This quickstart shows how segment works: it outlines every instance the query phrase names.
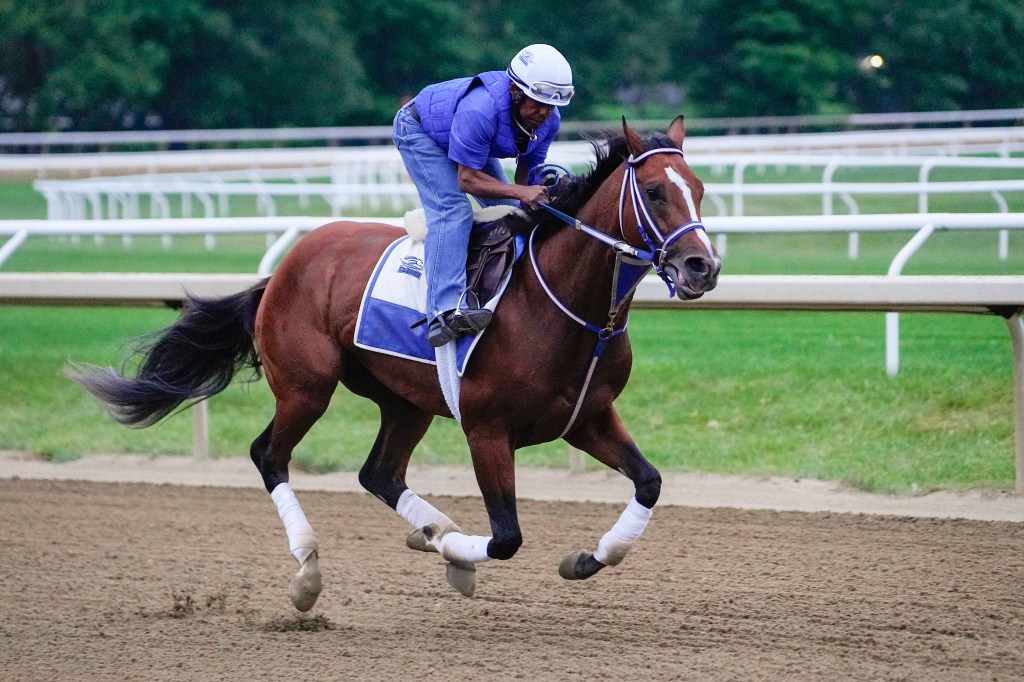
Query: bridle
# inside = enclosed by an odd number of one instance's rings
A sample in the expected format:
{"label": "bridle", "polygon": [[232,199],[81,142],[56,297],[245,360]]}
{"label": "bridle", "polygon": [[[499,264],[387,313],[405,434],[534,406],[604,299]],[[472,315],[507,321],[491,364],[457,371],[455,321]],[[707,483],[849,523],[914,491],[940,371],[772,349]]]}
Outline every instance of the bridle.
{"label": "bridle", "polygon": [[673,154],[684,155],[681,149],[670,147],[650,150],[635,158],[631,155],[627,160],[619,202],[619,228],[624,238],[624,209],[626,205],[625,193],[628,184],[631,202],[636,216],[638,232],[650,251],[652,265],[655,271],[668,286],[670,299],[675,295],[674,284],[662,268],[669,247],[682,236],[697,229],[702,230],[706,233],[706,228],[699,220],[694,219],[677,227],[666,236],[661,233],[644,200],[638,184],[636,166],[651,156],[659,154]]}
{"label": "bridle", "polygon": [[[677,227],[666,236],[660,231],[645,202],[638,183],[636,167],[651,156],[662,154],[677,154],[683,157],[683,150],[672,147],[664,147],[647,151],[636,157],[632,155],[625,161],[626,167],[620,192],[618,214],[620,240],[610,236],[544,203],[539,205],[556,217],[587,235],[610,246],[618,254],[628,254],[634,258],[647,262],[667,285],[670,298],[675,295],[675,285],[663,269],[664,261],[672,244],[685,234],[698,229],[706,232],[705,226],[698,220],[692,220]],[[624,212],[627,205],[627,187],[630,201],[637,219],[637,230],[648,250],[639,249],[628,244],[625,240]]]}
{"label": "bridle", "polygon": [[[636,166],[650,157],[659,154],[683,154],[682,150],[672,147],[654,149],[628,158],[619,197],[618,219],[620,239],[604,233],[545,203],[539,204],[545,210],[582,233],[607,245],[616,253],[608,321],[603,328],[588,322],[571,311],[553,292],[540,272],[533,245],[539,225],[530,234],[528,251],[533,269],[543,289],[551,301],[568,317],[596,335],[598,340],[569,421],[559,437],[565,436],[573,425],[581,408],[598,361],[608,341],[624,332],[628,323],[628,318],[618,330],[614,326],[619,311],[625,301],[652,267],[668,287],[670,299],[675,295],[675,286],[662,267],[671,244],[690,231],[707,229],[699,220],[692,220],[677,227],[666,236],[658,228],[641,194],[637,179]],[[646,245],[646,250],[631,246],[625,239],[624,213],[627,199],[627,187],[630,201],[637,219],[637,230]],[[537,176],[544,177],[548,168],[566,170],[556,166],[544,166],[531,170],[527,181],[530,185]]]}

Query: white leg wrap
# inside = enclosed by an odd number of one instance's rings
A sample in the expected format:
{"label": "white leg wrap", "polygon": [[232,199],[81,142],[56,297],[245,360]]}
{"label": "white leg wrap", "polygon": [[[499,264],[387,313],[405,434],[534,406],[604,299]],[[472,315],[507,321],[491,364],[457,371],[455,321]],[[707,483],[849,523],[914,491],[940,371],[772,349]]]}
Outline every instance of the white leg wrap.
{"label": "white leg wrap", "polygon": [[434,524],[440,525],[441,521],[447,520],[446,527],[450,521],[446,516],[416,494],[412,490],[406,489],[400,497],[396,507],[396,512],[415,529],[419,529]]}
{"label": "white leg wrap", "polygon": [[629,503],[614,526],[602,537],[594,554],[596,560],[608,566],[614,566],[619,564],[646,528],[654,511],[643,506],[634,497]]}
{"label": "white leg wrap", "polygon": [[[489,559],[486,552],[490,537],[472,536],[453,531],[445,534],[439,543],[430,542],[446,560],[477,563]],[[408,489],[402,493],[396,506],[396,512],[416,530],[431,525],[437,525],[443,532],[452,522],[448,517]]]}
{"label": "white leg wrap", "polygon": [[317,538],[306,518],[294,493],[287,481],[277,485],[271,493],[271,498],[275,502],[280,517],[284,525],[288,537],[290,550],[300,565],[304,564],[311,553],[318,550],[318,543]]}
{"label": "white leg wrap", "polygon": [[446,560],[477,563],[491,559],[487,554],[487,547],[492,537],[466,535],[461,533],[452,532],[445,535],[442,539],[439,551]]}

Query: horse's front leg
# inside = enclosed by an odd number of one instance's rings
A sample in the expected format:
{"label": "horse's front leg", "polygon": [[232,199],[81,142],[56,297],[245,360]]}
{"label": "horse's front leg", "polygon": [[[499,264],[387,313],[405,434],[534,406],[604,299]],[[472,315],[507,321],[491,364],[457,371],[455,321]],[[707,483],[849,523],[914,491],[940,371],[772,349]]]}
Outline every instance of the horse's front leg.
{"label": "horse's front leg", "polygon": [[[474,596],[476,585],[476,554],[470,553],[468,559],[461,556],[467,552],[456,552],[451,548],[460,542],[452,542],[457,535],[473,539],[477,536],[466,536],[462,533],[461,528],[446,515],[421,498],[407,487],[399,498],[395,508],[397,513],[416,529],[407,536],[406,543],[409,548],[419,551],[440,553],[447,560],[446,579],[451,586],[465,596]],[[447,552],[443,549],[447,541],[449,548]]]}
{"label": "horse's front leg", "polygon": [[[410,547],[416,537],[433,551],[437,551],[449,562],[448,577],[451,583],[453,570],[475,573],[475,564],[493,559],[508,560],[518,551],[523,541],[517,515],[515,495],[515,478],[513,454],[507,433],[498,429],[480,427],[467,430],[467,437],[471,452],[475,472],[488,514],[492,536],[466,535],[445,516],[443,522],[449,524],[447,530],[436,525],[426,528],[410,537]],[[424,519],[438,512],[419,500],[414,503],[421,511]]]}
{"label": "horse's front leg", "polygon": [[[433,418],[431,414],[418,409],[410,403],[386,390],[367,375],[357,376],[361,383],[354,383],[357,377],[349,375],[349,387],[374,399],[381,409],[381,425],[377,438],[365,463],[359,473],[359,479],[364,488],[390,507],[414,529],[406,539],[407,546],[418,551],[438,552],[444,537],[450,533],[461,533],[461,529],[445,514],[411,490],[406,483],[406,472],[412,452],[427,430]],[[446,570],[446,578],[452,587],[466,596],[473,596],[476,584],[475,564],[450,558]]]}
{"label": "horse's front leg", "polygon": [[645,530],[660,494],[661,476],[641,453],[629,435],[614,408],[610,405],[606,412],[581,425],[564,439],[573,446],[586,452],[604,464],[628,477],[635,485],[635,494],[612,528],[604,534],[593,553],[583,550],[568,555],[559,565],[559,575],[568,580],[579,580],[589,578],[606,566],[614,566],[620,563]]}

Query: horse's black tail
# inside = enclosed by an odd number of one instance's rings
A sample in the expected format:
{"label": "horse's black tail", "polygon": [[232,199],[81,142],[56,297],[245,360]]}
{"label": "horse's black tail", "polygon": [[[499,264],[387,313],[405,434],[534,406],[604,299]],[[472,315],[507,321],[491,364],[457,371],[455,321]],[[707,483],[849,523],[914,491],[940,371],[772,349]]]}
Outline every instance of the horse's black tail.
{"label": "horse's black tail", "polygon": [[72,365],[66,368],[65,373],[103,403],[111,417],[122,424],[135,428],[147,427],[165,417],[186,401],[193,404],[224,390],[238,371],[245,367],[253,368],[253,380],[261,376],[259,360],[253,341],[256,312],[266,287],[266,279],[246,291],[225,298],[211,299],[188,298],[177,321],[167,328],[139,338],[133,344],[132,358],[137,358],[138,368],[133,378],[126,377],[128,361],[120,372],[114,368],[89,365]]}

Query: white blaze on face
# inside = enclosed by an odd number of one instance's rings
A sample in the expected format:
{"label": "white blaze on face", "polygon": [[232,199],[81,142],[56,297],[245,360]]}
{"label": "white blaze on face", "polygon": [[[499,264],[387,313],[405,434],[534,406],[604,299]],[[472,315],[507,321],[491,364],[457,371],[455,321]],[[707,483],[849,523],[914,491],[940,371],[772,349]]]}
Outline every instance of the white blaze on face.
{"label": "white blaze on face", "polygon": [[[691,189],[682,176],[671,167],[666,167],[665,172],[670,181],[681,190],[689,212],[689,217],[690,221],[699,221],[700,219]],[[713,253],[710,241],[703,230],[693,230],[702,242],[707,250],[708,255],[713,257]]]}

